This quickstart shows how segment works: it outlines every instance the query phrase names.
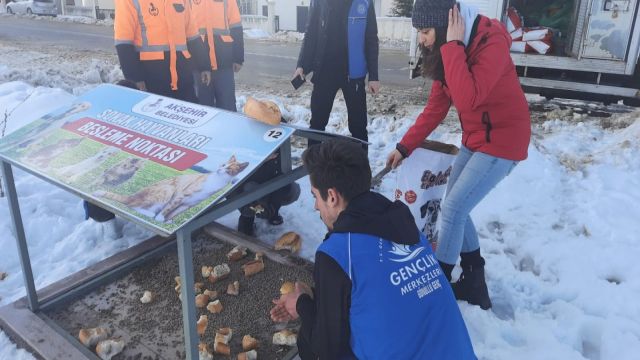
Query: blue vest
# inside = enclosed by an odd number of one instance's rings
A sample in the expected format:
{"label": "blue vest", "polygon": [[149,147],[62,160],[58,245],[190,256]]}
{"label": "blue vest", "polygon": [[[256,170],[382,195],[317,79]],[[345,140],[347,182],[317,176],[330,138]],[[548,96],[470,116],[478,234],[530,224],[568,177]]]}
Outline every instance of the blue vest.
{"label": "blue vest", "polygon": [[459,360],[476,359],[467,330],[452,291],[424,235],[418,244],[412,246],[396,244],[386,240],[369,235],[353,233],[334,233],[317,249],[335,260],[352,282],[350,317],[351,337],[350,342],[352,350],[358,359],[454,359]]}
{"label": "blue vest", "polygon": [[365,36],[367,24],[367,18],[369,6],[369,0],[353,0],[351,6],[348,17],[348,46],[349,68],[349,77],[353,79],[364,78],[367,74],[367,64],[365,54]]}

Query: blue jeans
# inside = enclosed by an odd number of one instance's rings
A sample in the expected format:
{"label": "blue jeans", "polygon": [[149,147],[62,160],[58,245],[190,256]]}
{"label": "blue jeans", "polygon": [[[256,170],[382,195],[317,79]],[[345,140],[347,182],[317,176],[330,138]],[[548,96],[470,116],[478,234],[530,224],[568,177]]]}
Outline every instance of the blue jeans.
{"label": "blue jeans", "polygon": [[479,249],[479,242],[477,232],[470,216],[471,210],[503,179],[508,175],[517,164],[517,161],[503,159],[479,152],[473,152],[462,145],[454,164],[449,180],[445,199],[441,209],[441,227],[439,233],[439,239],[436,254],[437,259],[445,264],[455,265],[461,252],[471,252]]}

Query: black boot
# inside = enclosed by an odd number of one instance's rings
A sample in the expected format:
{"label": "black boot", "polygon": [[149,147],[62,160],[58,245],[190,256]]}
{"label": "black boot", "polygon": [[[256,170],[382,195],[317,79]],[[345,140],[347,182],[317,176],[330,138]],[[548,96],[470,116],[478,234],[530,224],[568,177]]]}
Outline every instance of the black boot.
{"label": "black boot", "polygon": [[484,266],[485,262],[480,253],[479,249],[469,253],[461,253],[462,260],[461,261],[462,273],[457,282],[451,284],[453,289],[454,293],[456,299],[466,301],[470,304],[479,306],[484,310],[489,310],[492,306],[485,280]]}
{"label": "black boot", "polygon": [[238,231],[246,235],[251,236],[255,236],[255,230],[254,225],[255,217],[253,216],[248,216],[240,215],[238,222]]}
{"label": "black boot", "polygon": [[451,282],[452,272],[453,268],[454,270],[455,265],[453,265],[441,262],[442,261],[438,261],[439,264],[448,282]]}

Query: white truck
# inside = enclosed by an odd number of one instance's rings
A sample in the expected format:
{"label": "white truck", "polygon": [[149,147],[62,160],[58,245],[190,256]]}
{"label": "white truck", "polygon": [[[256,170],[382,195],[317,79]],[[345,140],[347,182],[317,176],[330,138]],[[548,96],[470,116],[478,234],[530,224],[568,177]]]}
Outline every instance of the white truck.
{"label": "white truck", "polygon": [[[552,46],[547,54],[532,52],[515,52],[513,47],[511,54],[523,87],[528,92],[537,93],[548,98],[559,97],[601,101],[607,104],[622,100],[626,105],[640,106],[640,29],[637,0],[461,0],[477,7],[484,16],[501,19],[506,25],[515,9],[525,29],[542,27],[550,30],[551,37],[546,40]],[[417,77],[419,70],[420,50],[416,40],[416,36],[412,36],[410,48],[410,61],[411,77]],[[525,46],[516,51],[525,51]]]}

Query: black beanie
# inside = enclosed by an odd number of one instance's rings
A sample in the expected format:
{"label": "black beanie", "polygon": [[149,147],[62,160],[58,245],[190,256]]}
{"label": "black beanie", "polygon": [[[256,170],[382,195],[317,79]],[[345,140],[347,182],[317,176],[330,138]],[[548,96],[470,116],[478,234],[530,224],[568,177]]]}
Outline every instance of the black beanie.
{"label": "black beanie", "polygon": [[414,4],[412,15],[412,21],[413,27],[417,29],[432,28],[448,28],[448,18],[449,10],[452,9],[456,1],[454,0],[416,0]]}

